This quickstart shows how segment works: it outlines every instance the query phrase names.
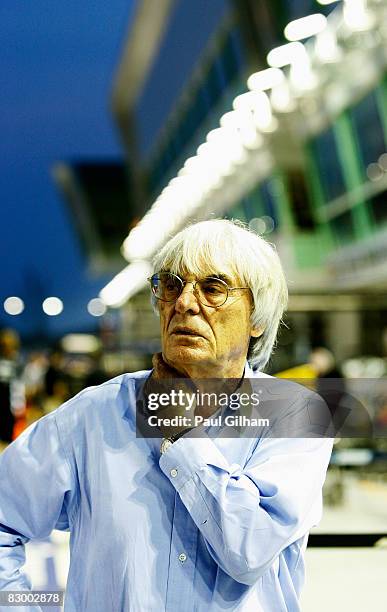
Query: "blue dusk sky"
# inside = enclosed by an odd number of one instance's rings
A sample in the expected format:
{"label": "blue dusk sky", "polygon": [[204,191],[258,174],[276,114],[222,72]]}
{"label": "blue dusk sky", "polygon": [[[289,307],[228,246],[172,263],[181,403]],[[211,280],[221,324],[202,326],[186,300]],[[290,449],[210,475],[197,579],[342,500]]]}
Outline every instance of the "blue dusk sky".
{"label": "blue dusk sky", "polygon": [[[1,127],[0,150],[0,185],[2,220],[0,247],[1,266],[0,279],[0,326],[14,326],[24,335],[45,331],[53,335],[86,328],[95,325],[95,320],[86,311],[87,302],[97,294],[108,278],[91,278],[67,209],[51,176],[52,166],[59,161],[116,158],[123,155],[118,134],[109,108],[113,76],[120,57],[135,0],[94,0],[90,2],[48,0],[3,0],[0,4],[1,58],[0,117]],[[40,307],[41,297],[58,296],[64,301],[64,312],[58,317],[43,316]],[[25,312],[17,318],[4,314],[3,301],[9,295],[19,295],[25,302]]]}

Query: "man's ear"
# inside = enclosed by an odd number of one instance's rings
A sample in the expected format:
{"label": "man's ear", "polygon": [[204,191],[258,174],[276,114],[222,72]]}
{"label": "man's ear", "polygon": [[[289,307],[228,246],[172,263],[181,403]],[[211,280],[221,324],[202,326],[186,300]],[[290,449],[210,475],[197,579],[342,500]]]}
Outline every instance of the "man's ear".
{"label": "man's ear", "polygon": [[260,327],[256,327],[252,328],[250,333],[251,337],[257,338],[261,336],[265,330],[266,329],[262,326],[258,326]]}

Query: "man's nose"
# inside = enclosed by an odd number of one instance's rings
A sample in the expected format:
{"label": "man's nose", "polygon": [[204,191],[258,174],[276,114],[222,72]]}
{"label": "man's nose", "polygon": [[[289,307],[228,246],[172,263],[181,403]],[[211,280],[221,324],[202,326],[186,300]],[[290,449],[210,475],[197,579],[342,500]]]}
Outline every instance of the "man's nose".
{"label": "man's nose", "polygon": [[200,311],[200,308],[198,300],[194,292],[194,285],[193,281],[187,281],[184,286],[182,292],[176,301],[175,306],[176,310],[181,313],[189,311],[196,313]]}

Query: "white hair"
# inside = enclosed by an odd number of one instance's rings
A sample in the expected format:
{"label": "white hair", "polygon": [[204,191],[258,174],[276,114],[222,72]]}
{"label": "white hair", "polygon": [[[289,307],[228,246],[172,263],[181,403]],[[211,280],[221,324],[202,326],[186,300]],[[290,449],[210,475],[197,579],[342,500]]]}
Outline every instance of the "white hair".
{"label": "white hair", "polygon": [[251,317],[251,326],[264,328],[263,334],[258,338],[251,338],[249,350],[249,360],[252,366],[262,370],[268,362],[275,346],[278,329],[288,301],[288,289],[282,266],[276,251],[275,246],[253,232],[243,222],[220,219],[213,219],[195,223],[186,227],[169,240],[155,257],[153,263],[155,271],[169,271],[178,275],[192,274],[199,278],[213,274],[233,274],[242,285],[250,288],[253,296],[254,306]]}

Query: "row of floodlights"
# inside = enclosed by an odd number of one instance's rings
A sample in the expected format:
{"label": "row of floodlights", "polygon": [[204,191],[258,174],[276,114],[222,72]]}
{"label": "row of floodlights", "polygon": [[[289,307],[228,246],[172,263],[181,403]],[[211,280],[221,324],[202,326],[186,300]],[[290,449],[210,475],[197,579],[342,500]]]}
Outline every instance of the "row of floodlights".
{"label": "row of floodlights", "polygon": [[[10,296],[5,299],[3,303],[4,311],[9,315],[14,316],[21,315],[25,309],[24,301],[19,296]],[[57,316],[61,314],[64,308],[63,302],[60,298],[52,296],[53,297],[47,297],[42,303],[42,309],[45,314],[49,316]],[[87,307],[89,314],[95,317],[100,317],[106,313],[107,308],[104,302],[99,298],[93,298],[88,302]]]}
{"label": "row of floodlights", "polygon": [[[173,233],[185,219],[190,217],[202,206],[213,191],[221,187],[225,179],[235,173],[249,159],[249,152],[260,149],[265,141],[265,135],[277,130],[278,122],[273,113],[287,113],[295,110],[297,96],[315,88],[319,82],[312,68],[311,53],[301,41],[315,36],[314,53],[319,62],[326,63],[339,61],[342,57],[335,30],[337,26],[322,14],[314,14],[288,23],[284,31],[285,38],[290,42],[270,51],[267,57],[268,68],[251,75],[247,81],[248,91],[236,97],[233,102],[233,109],[222,116],[219,127],[209,132],[204,143],[199,146],[196,155],[187,159],[175,178],[169,182],[142,220],[131,231],[122,246],[123,255],[129,261],[140,259],[149,259],[169,234]],[[374,16],[367,7],[367,0],[343,0],[343,20],[350,31],[368,30],[374,23]],[[334,0],[320,0],[320,4],[329,4]]]}
{"label": "row of floodlights", "polygon": [[[301,41],[315,36],[312,53],[320,63],[334,63],[341,60],[342,54],[337,41],[337,22],[319,13],[291,22],[286,26],[284,33],[288,43],[271,50],[267,57],[268,68],[252,74],[247,81],[248,91],[234,99],[232,110],[221,117],[219,127],[209,132],[204,143],[199,146],[196,155],[187,159],[175,178],[170,181],[138,225],[132,229],[122,245],[122,253],[129,263],[100,293],[103,302],[109,306],[118,307],[143,287],[143,277],[149,261],[168,236],[174,233],[185,220],[190,218],[209,202],[212,194],[231,176],[237,180],[239,169],[247,162],[254,151],[258,152],[264,144],[266,136],[277,129],[278,121],[274,114],[294,112],[297,106],[296,102],[297,96],[316,87],[317,79],[313,69],[309,50]],[[360,31],[370,29],[374,24],[374,17],[367,5],[367,0],[342,0],[342,21],[348,31]],[[332,4],[335,0],[317,0],[322,5]],[[262,233],[262,219],[253,230]]]}

